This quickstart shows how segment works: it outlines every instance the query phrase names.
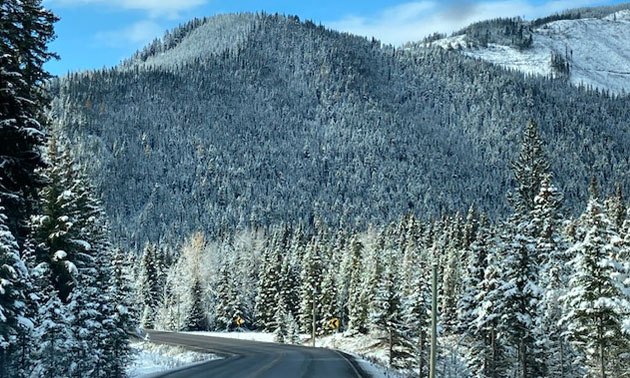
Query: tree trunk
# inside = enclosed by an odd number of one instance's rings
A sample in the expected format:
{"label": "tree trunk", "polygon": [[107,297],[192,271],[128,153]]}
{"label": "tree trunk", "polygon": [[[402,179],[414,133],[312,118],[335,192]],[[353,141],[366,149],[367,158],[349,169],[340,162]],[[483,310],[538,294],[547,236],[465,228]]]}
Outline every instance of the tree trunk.
{"label": "tree trunk", "polygon": [[424,331],[421,331],[420,335],[419,348],[419,355],[418,368],[419,374],[417,375],[421,378],[422,378],[423,374],[424,366],[424,348],[425,338],[426,336]]}
{"label": "tree trunk", "polygon": [[562,336],[560,336],[558,337],[560,344],[560,378],[564,378],[564,344],[562,341]]}
{"label": "tree trunk", "polygon": [[528,368],[527,363],[527,358],[528,354],[527,347],[524,341],[525,340],[521,340],[519,344],[520,364],[520,372],[521,378],[528,378],[528,374],[527,372]]}
{"label": "tree trunk", "polygon": [[598,330],[598,340],[599,348],[600,378],[606,378],[605,364],[604,351],[603,328],[603,320],[601,315],[600,315],[598,321],[599,319]]}
{"label": "tree trunk", "polygon": [[498,354],[496,342],[496,336],[494,328],[493,330],[492,328],[490,338],[491,336],[491,345],[492,355],[490,365],[488,370],[489,376],[493,378],[497,378],[496,368],[498,356]]}
{"label": "tree trunk", "polygon": [[389,340],[389,367],[393,367],[393,344],[392,325],[388,326]]}

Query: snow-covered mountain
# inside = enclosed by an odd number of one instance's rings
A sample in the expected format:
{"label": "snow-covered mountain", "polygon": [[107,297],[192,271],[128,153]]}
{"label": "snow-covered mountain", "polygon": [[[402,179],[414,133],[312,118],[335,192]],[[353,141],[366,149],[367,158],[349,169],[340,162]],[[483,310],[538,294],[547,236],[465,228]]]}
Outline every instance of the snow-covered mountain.
{"label": "snow-covered mountain", "polygon": [[[465,55],[477,58],[525,73],[555,77],[568,74],[569,81],[578,86],[582,85],[607,90],[619,94],[630,92],[630,10],[621,10],[600,18],[587,18],[558,20],[531,27],[532,43],[530,47],[520,48],[507,43],[488,43],[484,46],[470,41],[470,33],[456,35],[431,42],[427,44],[460,50]],[[553,55],[562,62],[567,62],[569,67],[568,73],[554,70]]]}
{"label": "snow-covered mountain", "polygon": [[[554,169],[554,180],[564,193],[566,208],[575,209],[585,200],[589,178],[595,174],[603,183],[619,182],[630,188],[630,128],[628,100],[576,88],[562,81],[510,72],[484,61],[439,48],[395,49],[373,40],[333,31],[297,17],[263,14],[235,14],[195,20],[172,30],[116,68],[70,75],[52,83],[54,115],[102,194],[114,236],[132,250],[150,241],[175,241],[196,229],[212,236],[229,229],[321,220],[332,225],[349,218],[359,226],[388,223],[411,209],[426,216],[465,209],[473,202],[492,216],[504,215],[508,205],[505,194],[510,188],[510,163],[517,154],[523,127],[531,120],[537,121]],[[589,23],[622,25],[622,21],[604,19],[610,12],[601,16],[582,13],[533,24],[505,18],[467,27],[467,43],[481,46],[501,42],[536,52],[546,29],[560,35],[559,25]],[[625,34],[602,31],[601,41],[618,41],[597,59],[598,64],[610,64],[624,53]],[[572,75],[576,77],[585,51],[573,41]],[[562,72],[562,60],[556,56],[556,71]],[[555,49],[566,50],[559,41]]]}

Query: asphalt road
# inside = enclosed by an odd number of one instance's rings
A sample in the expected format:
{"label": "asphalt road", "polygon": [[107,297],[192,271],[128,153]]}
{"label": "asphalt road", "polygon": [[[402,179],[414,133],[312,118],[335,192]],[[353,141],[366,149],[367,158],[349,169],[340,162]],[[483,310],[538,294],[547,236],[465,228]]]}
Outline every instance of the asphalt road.
{"label": "asphalt road", "polygon": [[179,346],[193,351],[213,353],[223,357],[219,359],[152,376],[153,377],[184,378],[366,378],[370,376],[362,372],[351,357],[340,352],[328,349],[231,339],[169,332],[148,331],[150,342]]}

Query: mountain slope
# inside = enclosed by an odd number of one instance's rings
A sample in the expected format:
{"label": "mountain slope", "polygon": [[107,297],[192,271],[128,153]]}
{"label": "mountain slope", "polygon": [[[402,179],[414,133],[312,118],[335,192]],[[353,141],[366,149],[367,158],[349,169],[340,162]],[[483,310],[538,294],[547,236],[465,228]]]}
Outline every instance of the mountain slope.
{"label": "mountain slope", "polygon": [[[568,19],[549,22],[532,28],[533,43],[528,47],[515,46],[505,42],[481,44],[471,43],[469,35],[463,34],[441,39],[430,44],[438,46],[457,49],[465,55],[529,74],[558,77],[567,76],[571,84],[606,90],[619,94],[630,92],[630,10],[621,10],[600,18],[588,18]],[[563,64],[568,64],[568,73],[564,69]]]}
{"label": "mountain slope", "polygon": [[[116,238],[130,247],[142,246],[146,240],[176,242],[185,234],[200,228],[213,235],[236,227],[253,227],[289,221],[336,223],[342,221],[364,227],[369,223],[383,224],[410,210],[424,217],[464,208],[474,201],[491,214],[502,214],[506,208],[505,194],[510,186],[509,169],[523,127],[530,118],[537,121],[546,140],[556,179],[565,193],[569,207],[583,201],[591,173],[610,181],[629,182],[630,125],[627,101],[573,88],[562,81],[530,78],[441,49],[424,49],[413,53],[380,46],[379,42],[335,32],[294,17],[247,15],[232,17],[241,42],[216,41],[230,34],[213,35],[215,19],[203,20],[181,30],[176,42],[159,42],[118,68],[72,75],[53,83],[56,98],[53,108],[62,129],[73,142],[80,160],[88,167],[103,196]],[[218,29],[231,30],[229,21]],[[203,50],[209,44],[220,47]]]}

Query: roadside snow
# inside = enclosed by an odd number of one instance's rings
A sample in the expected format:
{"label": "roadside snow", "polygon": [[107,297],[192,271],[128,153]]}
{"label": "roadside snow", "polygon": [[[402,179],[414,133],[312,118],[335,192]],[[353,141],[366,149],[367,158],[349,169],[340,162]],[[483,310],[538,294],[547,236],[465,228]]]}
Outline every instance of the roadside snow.
{"label": "roadside snow", "polygon": [[207,332],[195,331],[193,332],[181,332],[189,334],[216,337],[227,338],[245,340],[251,341],[268,342],[274,342],[274,334],[270,333],[256,332]]}
{"label": "roadside snow", "polygon": [[215,355],[188,351],[182,348],[165,345],[154,344],[146,342],[139,342],[130,344],[134,353],[134,357],[131,363],[127,369],[127,373],[130,378],[137,378],[148,374],[157,373],[200,362],[209,360],[218,359],[219,357]]}

